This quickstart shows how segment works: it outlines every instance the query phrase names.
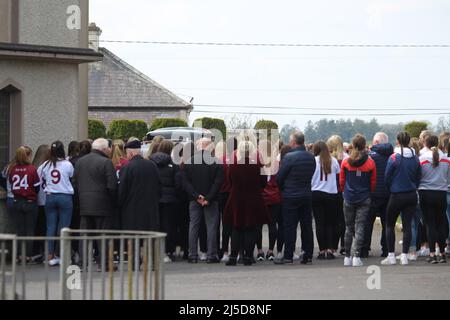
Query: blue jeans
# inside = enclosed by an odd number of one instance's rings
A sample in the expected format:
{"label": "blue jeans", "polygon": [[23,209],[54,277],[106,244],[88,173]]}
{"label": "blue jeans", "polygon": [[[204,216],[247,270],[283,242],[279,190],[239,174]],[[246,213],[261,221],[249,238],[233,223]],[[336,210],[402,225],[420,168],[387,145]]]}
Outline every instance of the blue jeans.
{"label": "blue jeans", "polygon": [[8,213],[9,213],[13,212],[14,208],[14,198],[12,198],[8,197],[6,202]]}
{"label": "blue jeans", "polygon": [[303,197],[301,198],[285,198],[282,205],[282,212],[284,228],[284,234],[285,246],[284,259],[292,260],[295,249],[298,222],[300,222],[302,246],[305,253],[305,257],[309,258],[313,258],[314,238],[312,224],[312,197]]}
{"label": "blue jeans", "polygon": [[[70,227],[71,223],[73,206],[72,195],[64,194],[52,194],[46,196],[46,204],[45,208],[47,225],[47,236],[52,237],[59,236],[62,229]],[[55,254],[55,241],[49,241],[49,255]]]}

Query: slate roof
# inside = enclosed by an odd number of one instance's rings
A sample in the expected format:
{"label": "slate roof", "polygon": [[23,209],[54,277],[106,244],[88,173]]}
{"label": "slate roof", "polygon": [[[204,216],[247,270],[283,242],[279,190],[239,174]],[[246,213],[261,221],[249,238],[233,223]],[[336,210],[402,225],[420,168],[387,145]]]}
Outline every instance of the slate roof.
{"label": "slate roof", "polygon": [[103,62],[91,63],[89,66],[89,107],[96,108],[104,107],[109,108],[117,107],[122,108],[126,107],[159,108],[192,109],[192,104],[188,103],[125,62],[108,50],[104,48],[99,48],[99,53],[104,55]]}

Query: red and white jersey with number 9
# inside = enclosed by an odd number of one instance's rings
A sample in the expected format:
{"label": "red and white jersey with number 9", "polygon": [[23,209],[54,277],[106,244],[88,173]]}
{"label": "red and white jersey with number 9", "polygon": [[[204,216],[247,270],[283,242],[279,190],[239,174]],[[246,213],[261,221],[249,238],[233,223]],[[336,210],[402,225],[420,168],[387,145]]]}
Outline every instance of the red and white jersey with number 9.
{"label": "red and white jersey with number 9", "polygon": [[74,170],[73,165],[68,161],[66,160],[56,161],[56,167],[50,162],[44,162],[38,170],[41,174],[41,181],[43,189],[46,193],[59,194],[67,194],[74,195],[74,190],[70,180],[73,176]]}
{"label": "red and white jersey with number 9", "polygon": [[9,181],[14,198],[20,198],[25,199],[31,201],[37,201],[37,194],[34,188],[40,186],[40,180],[36,168],[32,165],[18,165],[11,168],[9,175]]}

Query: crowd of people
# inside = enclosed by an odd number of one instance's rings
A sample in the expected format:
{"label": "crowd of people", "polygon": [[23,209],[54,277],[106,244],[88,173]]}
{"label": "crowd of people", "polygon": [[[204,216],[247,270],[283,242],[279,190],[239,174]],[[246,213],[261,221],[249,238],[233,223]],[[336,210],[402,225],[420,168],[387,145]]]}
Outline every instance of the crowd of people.
{"label": "crowd of people", "polygon": [[[113,141],[101,138],[94,141],[70,142],[67,152],[61,141],[41,146],[33,153],[26,145],[18,148],[14,158],[2,172],[2,185],[7,191],[7,209],[19,236],[57,236],[62,229],[159,231],[167,233],[165,263],[183,259],[191,263],[202,261],[212,264],[221,262],[233,267],[239,263],[249,266],[259,261],[272,261],[276,264],[291,264],[298,258],[302,264],[312,264],[314,252],[314,227],[319,249],[317,260],[331,260],[342,254],[345,266],[361,266],[370,253],[374,221],[379,216],[382,224],[381,244],[382,265],[406,264],[424,255],[430,264],[446,263],[446,254],[450,254],[450,134],[435,135],[425,130],[417,140],[405,132],[398,133],[396,146],[391,145],[386,133],[377,133],[369,146],[364,136],[357,134],[348,145],[338,136],[306,146],[302,132],[293,133],[289,144],[231,138],[224,142],[214,143],[209,137],[193,142],[176,143],[156,136],[143,153],[142,143],[136,138]],[[43,261],[43,242],[27,242],[26,251],[27,262]],[[53,241],[49,241],[47,262],[52,266],[60,264],[58,248]],[[395,253],[396,227],[400,214],[403,228],[402,252],[398,257]],[[82,246],[73,244],[73,262],[81,265]],[[264,225],[268,225],[269,249],[264,253],[262,244]],[[301,253],[296,253],[297,231],[300,223]],[[98,264],[100,255],[97,247],[95,256]]]}

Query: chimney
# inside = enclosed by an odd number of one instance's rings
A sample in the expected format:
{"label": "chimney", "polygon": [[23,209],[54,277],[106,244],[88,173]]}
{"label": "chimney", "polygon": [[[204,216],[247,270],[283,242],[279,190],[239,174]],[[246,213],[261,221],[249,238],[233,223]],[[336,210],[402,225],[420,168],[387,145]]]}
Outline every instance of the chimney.
{"label": "chimney", "polygon": [[94,23],[90,23],[88,31],[89,31],[89,48],[94,49],[92,50],[98,51],[99,47],[100,34],[101,35],[102,34],[102,30]]}

